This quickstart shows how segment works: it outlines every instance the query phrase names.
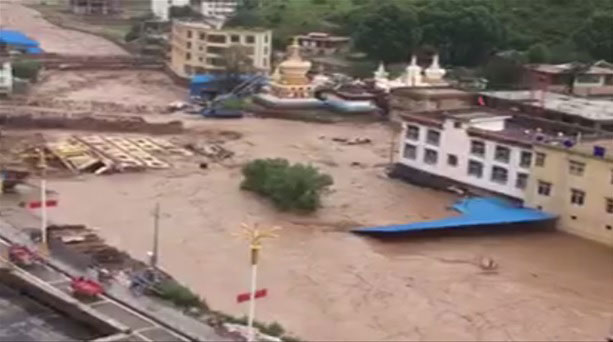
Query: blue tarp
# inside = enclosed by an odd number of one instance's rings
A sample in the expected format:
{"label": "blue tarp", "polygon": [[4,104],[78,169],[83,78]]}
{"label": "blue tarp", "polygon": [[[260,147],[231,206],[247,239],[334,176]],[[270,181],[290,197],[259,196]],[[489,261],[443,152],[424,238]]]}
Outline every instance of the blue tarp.
{"label": "blue tarp", "polygon": [[0,43],[19,48],[25,49],[25,52],[31,54],[39,54],[43,52],[40,47],[39,43],[37,41],[30,38],[18,31],[10,30],[0,30]]}
{"label": "blue tarp", "polygon": [[438,220],[399,225],[363,228],[352,230],[357,233],[372,234],[382,235],[396,233],[403,233],[442,229],[458,229],[470,227],[498,225],[544,221],[554,219],[555,216],[538,210],[520,207],[504,200],[496,198],[471,198],[458,201],[452,208],[463,215]]}
{"label": "blue tarp", "polygon": [[40,43],[28,37],[22,33],[18,31],[8,30],[0,30],[0,42],[5,44],[12,45],[17,45],[27,47],[38,47]]}

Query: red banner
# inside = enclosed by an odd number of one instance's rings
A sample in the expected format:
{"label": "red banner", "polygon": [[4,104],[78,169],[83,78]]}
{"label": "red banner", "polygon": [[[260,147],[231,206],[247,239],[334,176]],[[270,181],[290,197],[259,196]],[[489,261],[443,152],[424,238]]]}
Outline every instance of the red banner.
{"label": "red banner", "polygon": [[[42,202],[40,201],[33,201],[35,202],[30,202],[26,204],[24,203],[21,204],[22,208],[24,206],[30,209],[37,209],[42,207]],[[53,207],[57,206],[58,203],[57,200],[47,200],[46,203],[46,207]]]}
{"label": "red banner", "polygon": [[[249,301],[251,297],[251,293],[242,293],[237,296],[237,302],[239,303],[247,301]],[[267,296],[267,289],[262,289],[255,292],[255,299]]]}

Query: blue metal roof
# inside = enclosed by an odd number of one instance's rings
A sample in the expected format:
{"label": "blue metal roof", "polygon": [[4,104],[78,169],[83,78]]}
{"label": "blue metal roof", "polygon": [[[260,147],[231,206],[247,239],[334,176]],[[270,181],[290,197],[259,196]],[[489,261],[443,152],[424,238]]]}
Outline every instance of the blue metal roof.
{"label": "blue metal roof", "polygon": [[17,45],[25,47],[35,48],[39,48],[39,43],[36,41],[28,37],[22,33],[18,31],[10,30],[0,30],[0,42],[9,45]]}
{"label": "blue metal roof", "polygon": [[193,84],[198,84],[212,82],[210,81],[214,81],[218,78],[214,75],[208,74],[197,74],[199,75],[194,75],[191,79],[190,83]]}
{"label": "blue metal roof", "polygon": [[538,210],[520,207],[504,200],[496,198],[471,198],[458,201],[452,208],[463,215],[438,220],[399,225],[384,226],[376,227],[356,229],[352,232],[377,235],[413,232],[430,230],[445,229],[458,229],[470,227],[490,225],[498,225],[544,221],[554,219],[555,216]]}

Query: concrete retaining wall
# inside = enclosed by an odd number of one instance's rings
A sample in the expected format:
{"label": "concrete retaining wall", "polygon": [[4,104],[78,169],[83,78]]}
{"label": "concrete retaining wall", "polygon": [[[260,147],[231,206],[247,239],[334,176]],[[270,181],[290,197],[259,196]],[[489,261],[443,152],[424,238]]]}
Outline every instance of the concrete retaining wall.
{"label": "concrete retaining wall", "polygon": [[31,128],[48,129],[59,129],[78,130],[99,131],[122,132],[132,132],[158,134],[177,134],[183,132],[183,125],[181,121],[173,121],[161,123],[153,123],[145,121],[142,117],[122,116],[98,116],[76,115],[52,113],[42,114],[20,114],[14,115],[0,112],[0,125],[12,128],[33,129]]}

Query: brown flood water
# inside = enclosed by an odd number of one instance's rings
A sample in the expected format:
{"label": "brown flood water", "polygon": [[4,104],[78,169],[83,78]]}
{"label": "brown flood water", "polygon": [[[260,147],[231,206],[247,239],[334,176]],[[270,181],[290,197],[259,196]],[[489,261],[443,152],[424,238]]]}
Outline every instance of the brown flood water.
{"label": "brown flood water", "polygon": [[[312,340],[601,340],[610,332],[613,303],[613,250],[561,233],[540,233],[516,235],[418,239],[384,242],[353,235],[347,231],[354,227],[408,222],[451,215],[445,208],[455,200],[452,195],[421,188],[383,177],[379,165],[388,161],[389,131],[382,125],[319,125],[273,120],[208,121],[195,118],[187,123],[199,130],[193,137],[202,137],[207,129],[240,131],[242,139],[225,142],[225,146],[236,152],[233,163],[225,165],[211,164],[208,170],[199,170],[196,161],[184,162],[167,171],[82,178],[51,181],[50,186],[59,193],[60,206],[50,211],[51,218],[57,223],[83,223],[100,229],[100,234],[111,243],[143,259],[151,247],[153,206],[159,201],[162,207],[160,254],[161,266],[206,298],[213,308],[240,315],[247,311],[246,305],[235,303],[236,295],[248,289],[249,269],[247,244],[233,237],[242,221],[284,226],[280,237],[267,243],[262,255],[259,287],[269,289],[269,297],[258,300],[257,319],[264,321],[277,321],[301,338]],[[268,202],[238,189],[241,178],[239,165],[253,158],[277,156],[314,164],[334,177],[335,183],[321,210],[308,218],[277,212]],[[329,140],[338,137],[366,136],[374,140],[371,145],[345,146]],[[497,274],[484,274],[474,263],[484,256],[494,258],[500,266]],[[360,160],[360,167],[350,164]]]}

